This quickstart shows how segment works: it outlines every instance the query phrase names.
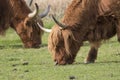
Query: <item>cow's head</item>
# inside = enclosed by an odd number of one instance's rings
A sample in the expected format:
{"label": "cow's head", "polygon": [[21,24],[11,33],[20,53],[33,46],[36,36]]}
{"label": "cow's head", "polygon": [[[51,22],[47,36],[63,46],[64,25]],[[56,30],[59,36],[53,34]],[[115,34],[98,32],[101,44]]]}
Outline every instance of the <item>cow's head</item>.
{"label": "cow's head", "polygon": [[73,35],[70,30],[66,29],[67,30],[61,30],[58,25],[55,25],[52,30],[52,31],[49,36],[48,43],[48,47],[52,54],[53,59],[55,63],[55,65],[60,64],[61,65],[70,64],[74,62],[74,56],[71,51],[73,51],[69,49],[72,48],[74,45],[74,39]]}
{"label": "cow's head", "polygon": [[38,48],[40,46],[41,42],[41,37],[43,33],[43,32],[39,27],[37,23],[39,23],[39,25],[43,26],[43,23],[41,19],[42,18],[44,17],[48,14],[50,7],[49,5],[48,7],[45,11],[44,13],[43,11],[43,13],[39,15],[38,13],[39,13],[38,5],[36,4],[35,3],[36,8],[33,12],[29,13],[24,19],[24,20],[20,22],[18,20],[17,28],[16,26],[16,31],[20,37],[23,43],[26,48]]}
{"label": "cow's head", "polygon": [[[72,30],[73,29],[68,26],[64,25],[64,24],[57,21],[54,17],[53,15],[54,22],[55,21],[57,24],[53,26],[52,31],[51,30],[48,31],[51,31],[51,32],[48,39],[48,49],[50,50],[53,57],[53,61],[54,60],[56,65],[59,64],[59,65],[72,64],[74,61],[76,54],[79,49],[79,46],[81,46],[77,44],[79,44],[77,40],[76,41],[77,35],[75,37],[74,34],[76,34],[76,31]],[[43,29],[44,31],[47,29]]]}

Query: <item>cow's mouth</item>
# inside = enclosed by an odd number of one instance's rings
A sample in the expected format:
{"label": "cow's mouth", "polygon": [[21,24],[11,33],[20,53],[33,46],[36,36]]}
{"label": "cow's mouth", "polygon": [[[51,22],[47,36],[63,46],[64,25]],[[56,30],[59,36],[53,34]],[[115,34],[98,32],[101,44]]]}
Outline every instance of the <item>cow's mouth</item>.
{"label": "cow's mouth", "polygon": [[56,61],[55,60],[54,65],[66,65],[67,63],[62,61],[60,62]]}
{"label": "cow's mouth", "polygon": [[33,48],[40,48],[40,44],[39,45],[35,45],[31,47]]}
{"label": "cow's mouth", "polygon": [[40,48],[40,44],[36,43],[37,44],[25,44],[24,47],[27,48]]}
{"label": "cow's mouth", "polygon": [[60,61],[54,60],[54,65],[65,65],[72,64],[74,61],[73,60],[65,61],[64,60]]}

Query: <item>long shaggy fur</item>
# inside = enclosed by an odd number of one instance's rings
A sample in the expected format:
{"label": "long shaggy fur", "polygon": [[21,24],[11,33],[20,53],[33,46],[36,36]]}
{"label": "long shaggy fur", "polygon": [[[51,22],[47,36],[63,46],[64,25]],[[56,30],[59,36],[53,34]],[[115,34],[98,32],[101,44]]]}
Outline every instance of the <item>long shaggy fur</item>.
{"label": "long shaggy fur", "polygon": [[4,32],[10,27],[14,29],[20,37],[25,47],[31,48],[32,47],[39,47],[39,46],[41,43],[41,37],[43,32],[39,27],[37,24],[38,21],[41,25],[42,27],[43,25],[43,23],[40,17],[37,15],[33,18],[28,17],[28,14],[32,12],[27,5],[24,0],[0,0],[0,34],[6,33]]}
{"label": "long shaggy fur", "polygon": [[[10,25],[10,24],[14,18],[18,18],[19,21],[19,18],[24,19],[28,14],[28,13],[32,12],[31,11],[26,4],[24,0],[16,1],[18,0],[3,0],[5,1],[0,0],[0,33],[4,33],[6,30]],[[20,6],[22,7],[19,7]]]}
{"label": "long shaggy fur", "polygon": [[[64,64],[68,63],[69,64],[73,62],[79,49],[82,45],[84,41],[95,42],[103,40],[106,40],[112,37],[116,34],[116,30],[118,23],[118,18],[117,18],[112,15],[111,16],[111,11],[109,6],[111,5],[111,0],[73,0],[71,4],[68,7],[65,12],[63,19],[62,18],[62,23],[67,25],[67,28],[64,30],[60,30],[57,24],[53,28],[51,33],[50,34],[48,41],[48,47],[52,53],[53,57],[54,60],[58,62],[58,64]],[[106,1],[106,5],[105,3]]]}

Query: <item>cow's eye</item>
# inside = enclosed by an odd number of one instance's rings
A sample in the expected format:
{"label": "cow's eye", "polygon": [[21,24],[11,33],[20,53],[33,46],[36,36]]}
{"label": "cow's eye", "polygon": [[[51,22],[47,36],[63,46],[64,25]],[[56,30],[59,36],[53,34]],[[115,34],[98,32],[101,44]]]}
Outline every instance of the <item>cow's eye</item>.
{"label": "cow's eye", "polygon": [[28,20],[26,23],[27,26],[30,26],[31,24],[30,20],[29,22]]}

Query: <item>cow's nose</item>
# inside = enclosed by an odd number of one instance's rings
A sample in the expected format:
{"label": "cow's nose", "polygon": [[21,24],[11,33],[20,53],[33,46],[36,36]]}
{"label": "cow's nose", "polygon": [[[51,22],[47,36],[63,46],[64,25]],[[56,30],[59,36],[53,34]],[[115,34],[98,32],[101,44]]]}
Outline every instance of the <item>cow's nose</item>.
{"label": "cow's nose", "polygon": [[58,65],[58,61],[55,61],[54,64],[55,66]]}
{"label": "cow's nose", "polygon": [[33,48],[40,48],[40,45],[34,45]]}

